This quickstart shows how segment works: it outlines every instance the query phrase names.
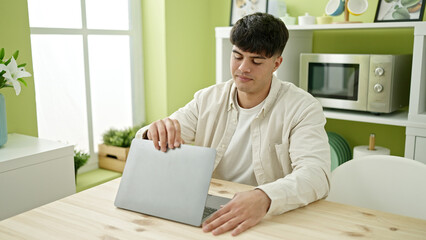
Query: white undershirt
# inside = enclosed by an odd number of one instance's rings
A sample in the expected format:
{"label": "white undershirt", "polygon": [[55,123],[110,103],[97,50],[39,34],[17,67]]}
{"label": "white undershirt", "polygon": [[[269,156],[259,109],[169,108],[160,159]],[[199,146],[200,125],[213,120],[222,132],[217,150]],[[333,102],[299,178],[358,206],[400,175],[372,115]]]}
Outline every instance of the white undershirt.
{"label": "white undershirt", "polygon": [[252,162],[252,145],[250,135],[250,126],[252,122],[261,109],[265,101],[252,108],[246,109],[240,107],[237,100],[235,100],[237,109],[239,113],[237,127],[228,147],[222,159],[216,168],[213,174],[213,177],[230,181],[235,182],[256,186],[258,185],[254,174]]}

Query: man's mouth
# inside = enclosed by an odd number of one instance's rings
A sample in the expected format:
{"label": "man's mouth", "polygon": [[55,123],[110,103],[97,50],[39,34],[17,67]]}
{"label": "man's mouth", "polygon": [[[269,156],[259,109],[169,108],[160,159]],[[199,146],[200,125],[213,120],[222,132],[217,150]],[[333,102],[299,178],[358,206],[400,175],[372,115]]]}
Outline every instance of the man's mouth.
{"label": "man's mouth", "polygon": [[239,75],[238,75],[236,76],[238,80],[243,82],[247,82],[253,79],[247,76]]}

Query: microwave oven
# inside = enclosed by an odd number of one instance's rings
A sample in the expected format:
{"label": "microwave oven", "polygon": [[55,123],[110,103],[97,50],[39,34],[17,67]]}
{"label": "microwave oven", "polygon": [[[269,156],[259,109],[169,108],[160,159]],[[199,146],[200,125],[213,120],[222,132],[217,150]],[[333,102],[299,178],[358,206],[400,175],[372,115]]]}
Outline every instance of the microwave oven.
{"label": "microwave oven", "polygon": [[411,67],[412,55],[390,55],[368,54],[334,54],[302,53],[300,56],[300,72],[299,87],[305,90],[318,99],[321,104],[326,108],[330,108],[371,112],[376,113],[389,113],[399,109],[408,105],[411,74]]}

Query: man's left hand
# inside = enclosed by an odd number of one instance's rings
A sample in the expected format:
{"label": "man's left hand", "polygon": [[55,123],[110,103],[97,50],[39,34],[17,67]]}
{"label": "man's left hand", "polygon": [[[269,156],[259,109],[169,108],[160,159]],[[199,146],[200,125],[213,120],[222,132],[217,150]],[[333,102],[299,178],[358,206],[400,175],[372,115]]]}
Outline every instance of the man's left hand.
{"label": "man's left hand", "polygon": [[256,225],[266,214],[269,208],[271,201],[269,197],[260,189],[257,189],[245,192],[237,193],[231,201],[216,212],[208,219],[203,224],[202,228],[204,232],[212,232],[214,236],[224,233],[233,229],[232,235],[235,236]]}

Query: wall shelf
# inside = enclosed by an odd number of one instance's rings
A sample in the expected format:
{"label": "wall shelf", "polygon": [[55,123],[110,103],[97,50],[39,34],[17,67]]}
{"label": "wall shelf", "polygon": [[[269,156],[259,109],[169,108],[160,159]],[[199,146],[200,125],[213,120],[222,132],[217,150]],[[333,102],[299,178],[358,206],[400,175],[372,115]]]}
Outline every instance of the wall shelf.
{"label": "wall shelf", "polygon": [[[419,31],[426,23],[424,22],[401,22],[389,23],[363,23],[341,24],[326,24],[318,25],[320,24],[310,25],[288,25],[287,27],[289,31],[302,31],[311,30],[309,31],[318,30],[331,30],[368,29],[379,29],[402,28],[414,28]],[[216,38],[229,38],[230,31],[232,27],[216,27]]]}
{"label": "wall shelf", "polygon": [[324,109],[324,114],[327,118],[332,119],[345,120],[370,123],[398,126],[406,127],[409,125],[408,116],[408,111],[397,111],[392,113],[376,115],[372,113],[366,112],[357,112],[346,110]]}

